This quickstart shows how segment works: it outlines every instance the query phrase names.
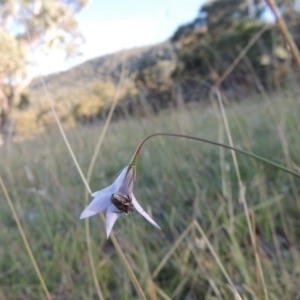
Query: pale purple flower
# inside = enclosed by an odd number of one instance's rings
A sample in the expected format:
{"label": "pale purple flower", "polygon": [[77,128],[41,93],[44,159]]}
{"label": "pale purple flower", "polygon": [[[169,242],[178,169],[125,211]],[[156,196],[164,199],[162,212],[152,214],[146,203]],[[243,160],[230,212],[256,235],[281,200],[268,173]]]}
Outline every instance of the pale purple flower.
{"label": "pale purple flower", "polygon": [[93,200],[86,208],[81,214],[80,219],[83,219],[99,213],[107,209],[106,218],[106,228],[107,238],[108,238],[116,220],[118,219],[122,212],[129,214],[135,210],[136,210],[154,226],[161,229],[143,209],[137,201],[133,193],[133,186],[135,178],[135,167],[126,166],[121,172],[117,178],[112,185],[103,189],[92,194]]}

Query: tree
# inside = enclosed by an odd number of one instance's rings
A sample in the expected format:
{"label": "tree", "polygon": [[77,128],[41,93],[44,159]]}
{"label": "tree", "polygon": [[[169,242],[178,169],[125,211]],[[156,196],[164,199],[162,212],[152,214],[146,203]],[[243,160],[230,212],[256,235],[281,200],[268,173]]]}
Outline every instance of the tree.
{"label": "tree", "polygon": [[25,87],[29,85],[35,75],[31,67],[34,61],[31,54],[31,49],[47,55],[54,49],[62,49],[68,56],[76,54],[80,45],[84,40],[78,29],[78,25],[75,16],[86,4],[89,0],[0,0],[0,132],[5,140],[9,130],[9,115],[14,103],[20,96]]}

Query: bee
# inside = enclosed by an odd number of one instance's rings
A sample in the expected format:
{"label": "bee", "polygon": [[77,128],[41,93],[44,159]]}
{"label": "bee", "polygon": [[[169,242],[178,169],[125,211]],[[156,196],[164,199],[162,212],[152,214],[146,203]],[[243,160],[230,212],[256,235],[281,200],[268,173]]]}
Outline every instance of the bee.
{"label": "bee", "polygon": [[130,214],[134,212],[135,209],[132,203],[132,200],[128,197],[126,197],[119,193],[113,193],[111,196],[111,202],[119,209],[120,213],[125,212],[126,214]]}

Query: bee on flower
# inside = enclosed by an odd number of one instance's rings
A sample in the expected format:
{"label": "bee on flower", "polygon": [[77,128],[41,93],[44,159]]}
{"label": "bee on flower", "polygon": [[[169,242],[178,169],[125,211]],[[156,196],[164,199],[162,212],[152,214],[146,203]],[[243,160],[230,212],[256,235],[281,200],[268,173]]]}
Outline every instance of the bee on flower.
{"label": "bee on flower", "polygon": [[108,238],[115,223],[122,213],[128,214],[132,214],[135,210],[139,212],[144,218],[154,226],[159,229],[160,228],[145,211],[140,205],[135,197],[133,193],[133,187],[136,176],[136,170],[135,166],[129,165],[122,170],[117,178],[113,183],[113,184],[99,191],[93,193],[92,196],[94,198],[91,203],[87,206],[81,214],[80,219],[88,218],[103,211],[107,208],[106,217],[106,233]]}

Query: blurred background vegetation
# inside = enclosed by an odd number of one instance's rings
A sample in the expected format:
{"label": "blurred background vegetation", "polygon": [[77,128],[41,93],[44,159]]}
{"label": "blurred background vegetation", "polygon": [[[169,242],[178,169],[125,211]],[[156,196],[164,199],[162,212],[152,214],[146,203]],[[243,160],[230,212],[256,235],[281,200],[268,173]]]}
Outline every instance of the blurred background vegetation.
{"label": "blurred background vegetation", "polygon": [[[275,24],[264,19],[265,2],[261,0],[206,1],[192,22],[180,26],[170,39],[158,45],[123,51],[91,60],[67,71],[44,77],[46,86],[84,174],[87,170],[123,72],[124,78],[113,120],[96,161],[90,184],[93,192],[109,185],[131,157],[138,143],[145,135],[161,131],[189,134],[228,144],[227,134],[217,100],[211,89],[214,85],[220,89],[234,145],[299,171],[300,125],[299,73],[289,50]],[[238,156],[238,168],[244,189],[240,185],[231,153],[215,147],[189,141],[156,138],[148,142],[141,154],[135,193],[141,204],[160,226],[162,231],[155,230],[138,214],[120,217],[114,228],[114,232],[147,298],[151,300],[234,299],[233,293],[202,233],[202,228],[242,299],[299,299],[300,249],[300,191],[297,179],[269,166],[263,165],[246,157]],[[35,45],[48,51],[63,46],[67,55],[76,53],[79,44],[68,35],[80,37],[74,15],[87,3],[83,1],[45,1],[45,7],[38,1],[0,1],[0,70],[1,128],[4,140],[23,141],[19,143],[6,143],[0,150],[0,174],[10,195],[52,299],[121,299],[140,299],[110,239],[106,240],[104,226],[97,216],[91,219],[91,254],[94,261],[95,275],[91,270],[84,223],[77,220],[84,207],[84,185],[60,136],[46,95],[39,78],[33,78],[27,67],[33,64],[24,27],[28,29]],[[5,197],[0,192],[0,300],[15,299],[46,299],[43,289],[34,271]],[[279,0],[278,6],[296,43],[300,49],[300,14],[299,1]],[[13,11],[20,18],[21,30],[13,35],[6,29]],[[247,201],[255,242],[254,246],[241,200],[244,194]],[[65,37],[57,40],[49,33],[49,39],[40,39],[47,30],[61,32]],[[14,11],[16,2],[26,13],[26,18]],[[95,277],[101,289],[100,295],[95,284]]]}
{"label": "blurred background vegetation", "polygon": [[[197,18],[188,24],[180,26],[170,39],[162,44],[129,50],[93,59],[67,71],[45,77],[45,82],[63,123],[70,128],[80,124],[88,124],[105,118],[121,75],[122,67],[126,68],[126,81],[123,86],[116,113],[119,118],[128,114],[144,115],[151,110],[157,113],[162,109],[193,101],[206,101],[211,86],[218,85],[222,75],[253,38],[253,44],[231,73],[221,82],[220,87],[222,91],[234,97],[263,89],[272,90],[282,88],[290,78],[298,77],[291,55],[274,22],[267,21],[264,17],[266,6],[264,1],[234,0],[236,1],[208,1],[200,8]],[[1,38],[7,40],[0,49],[5,55],[1,54],[3,78],[18,78],[21,84],[15,85],[16,80],[9,81],[4,80],[0,86],[1,94],[6,95],[11,107],[11,122],[6,121],[6,117],[2,114],[3,126],[3,134],[10,134],[17,138],[28,137],[46,130],[52,125],[50,107],[45,104],[45,93],[39,78],[20,79],[19,73],[25,68],[25,57],[15,51],[21,51],[23,47],[15,47],[16,43],[24,44],[25,37],[13,36],[2,30]],[[300,45],[300,24],[299,11],[292,0],[278,1],[283,16],[298,46]],[[62,46],[56,40],[63,42],[67,50],[77,48],[68,40],[53,36],[50,40],[43,41],[48,52],[54,47]],[[52,24],[44,24],[40,31],[53,30],[53,26],[59,24],[58,18],[51,9]],[[58,25],[61,31],[68,30],[77,33],[74,19],[70,19],[71,27]],[[34,18],[42,18],[44,13],[49,13],[45,7],[45,12],[41,10]],[[85,2],[74,1],[77,9],[82,7]],[[26,71],[26,77],[30,76]],[[28,24],[33,21],[29,19]]]}
{"label": "blurred background vegetation", "polygon": [[[22,123],[16,125],[16,129],[23,128],[18,132],[23,136],[27,136],[32,134],[40,128],[39,121],[39,115],[43,113],[43,109],[39,110],[31,107],[28,99],[27,88],[32,81],[35,73],[32,68],[36,68],[36,61],[33,55],[34,51],[39,51],[39,53],[44,53],[45,59],[50,51],[61,49],[67,56],[75,54],[82,43],[83,39],[78,29],[78,25],[75,16],[86,4],[88,0],[82,0],[62,1],[58,0],[52,1],[46,0],[42,1],[38,0],[29,1],[17,0],[1,0],[0,5],[0,97],[1,102],[0,113],[0,134],[5,141],[13,134],[13,130],[10,116],[15,109],[14,119]],[[20,115],[17,111],[29,109],[29,112]]]}

